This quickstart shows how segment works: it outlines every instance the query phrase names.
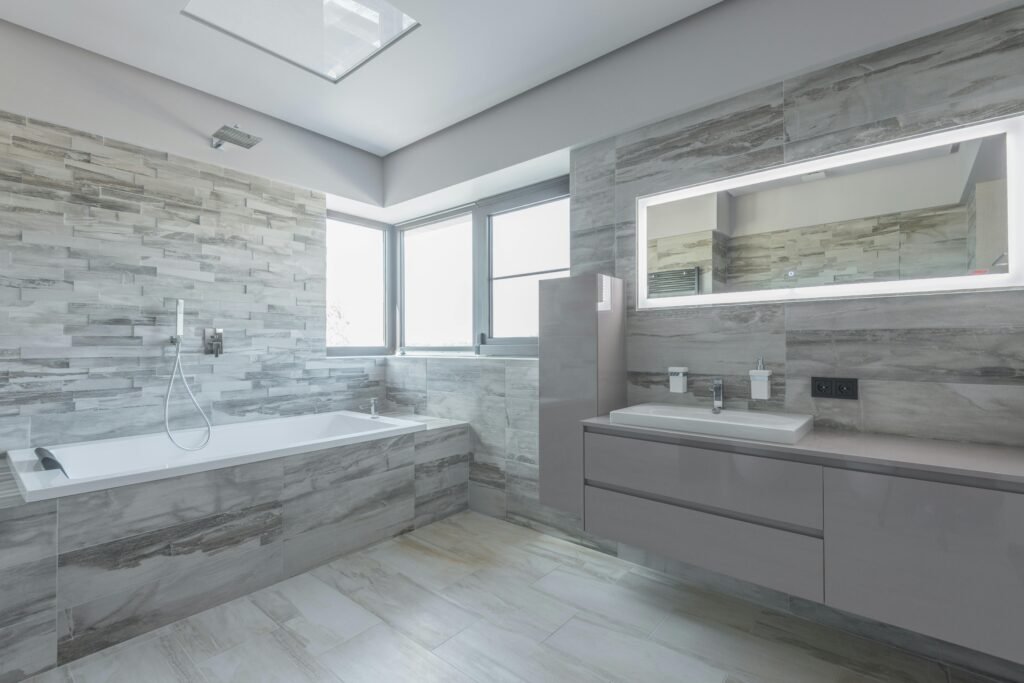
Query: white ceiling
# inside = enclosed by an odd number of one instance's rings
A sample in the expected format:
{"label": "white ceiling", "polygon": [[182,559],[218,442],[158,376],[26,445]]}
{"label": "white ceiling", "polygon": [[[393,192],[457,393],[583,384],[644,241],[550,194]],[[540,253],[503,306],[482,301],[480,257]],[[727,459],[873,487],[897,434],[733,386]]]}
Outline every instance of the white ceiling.
{"label": "white ceiling", "polygon": [[188,0],[4,0],[0,5],[0,18],[380,155],[399,149],[701,10],[722,0],[391,0],[422,25],[340,83],[333,84],[180,14]]}

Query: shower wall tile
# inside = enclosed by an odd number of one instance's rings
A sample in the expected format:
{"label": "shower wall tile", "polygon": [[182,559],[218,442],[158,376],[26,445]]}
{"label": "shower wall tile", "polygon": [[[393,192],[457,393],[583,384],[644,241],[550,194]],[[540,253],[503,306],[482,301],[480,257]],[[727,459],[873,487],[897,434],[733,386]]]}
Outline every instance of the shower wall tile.
{"label": "shower wall tile", "polygon": [[[173,360],[167,339],[174,333],[175,298],[186,299],[185,367],[199,400],[217,423],[354,408],[385,397],[383,361],[376,359],[332,359],[325,357],[325,198],[323,194],[30,119],[15,113],[4,113],[0,133],[0,328],[0,452],[34,443],[55,444],[162,430],[162,396]],[[200,354],[202,328],[224,328],[226,353],[217,359]],[[198,421],[180,389],[173,413],[176,426],[193,425]]]}

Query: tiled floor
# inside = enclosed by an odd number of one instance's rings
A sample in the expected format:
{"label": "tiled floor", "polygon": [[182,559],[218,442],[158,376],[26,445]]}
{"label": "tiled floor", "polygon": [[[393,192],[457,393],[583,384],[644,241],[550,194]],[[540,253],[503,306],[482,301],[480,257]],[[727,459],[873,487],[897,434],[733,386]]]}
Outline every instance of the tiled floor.
{"label": "tiled floor", "polygon": [[944,668],[889,648],[723,596],[699,592],[649,570],[532,531],[472,513],[464,513],[392,540],[32,679],[33,683],[166,682],[361,682],[630,681],[685,681],[691,683],[775,683],[948,682]]}

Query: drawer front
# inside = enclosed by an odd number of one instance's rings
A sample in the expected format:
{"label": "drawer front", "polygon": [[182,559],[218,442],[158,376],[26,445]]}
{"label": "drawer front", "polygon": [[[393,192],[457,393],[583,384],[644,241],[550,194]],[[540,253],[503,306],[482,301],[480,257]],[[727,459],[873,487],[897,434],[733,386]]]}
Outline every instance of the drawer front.
{"label": "drawer front", "polygon": [[831,469],[826,469],[825,568],[827,579],[827,605],[1024,664],[1024,554],[1024,495],[948,484]]}
{"label": "drawer front", "polygon": [[670,558],[722,574],[818,602],[823,601],[823,543],[820,539],[587,486],[585,490],[585,527],[590,533],[640,547]]}
{"label": "drawer front", "polygon": [[815,465],[599,434],[587,433],[585,437],[585,476],[588,481],[647,494],[816,530],[822,530],[822,467]]}

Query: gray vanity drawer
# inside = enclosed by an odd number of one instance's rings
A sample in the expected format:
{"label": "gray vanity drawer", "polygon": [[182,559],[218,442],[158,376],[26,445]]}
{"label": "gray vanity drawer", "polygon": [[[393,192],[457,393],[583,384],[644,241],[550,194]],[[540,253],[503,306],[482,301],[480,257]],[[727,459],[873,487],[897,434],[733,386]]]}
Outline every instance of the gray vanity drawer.
{"label": "gray vanity drawer", "polygon": [[1024,495],[970,487],[827,468],[825,476],[826,494],[825,567],[828,580],[827,605],[1024,664],[1024,552]]}
{"label": "gray vanity drawer", "polygon": [[587,432],[585,436],[585,477],[587,481],[739,514],[816,530],[822,530],[822,470],[820,466]]}
{"label": "gray vanity drawer", "polygon": [[818,602],[823,601],[823,543],[821,539],[736,520],[588,486],[585,490],[585,531],[642,548],[667,557],[739,579]]}

